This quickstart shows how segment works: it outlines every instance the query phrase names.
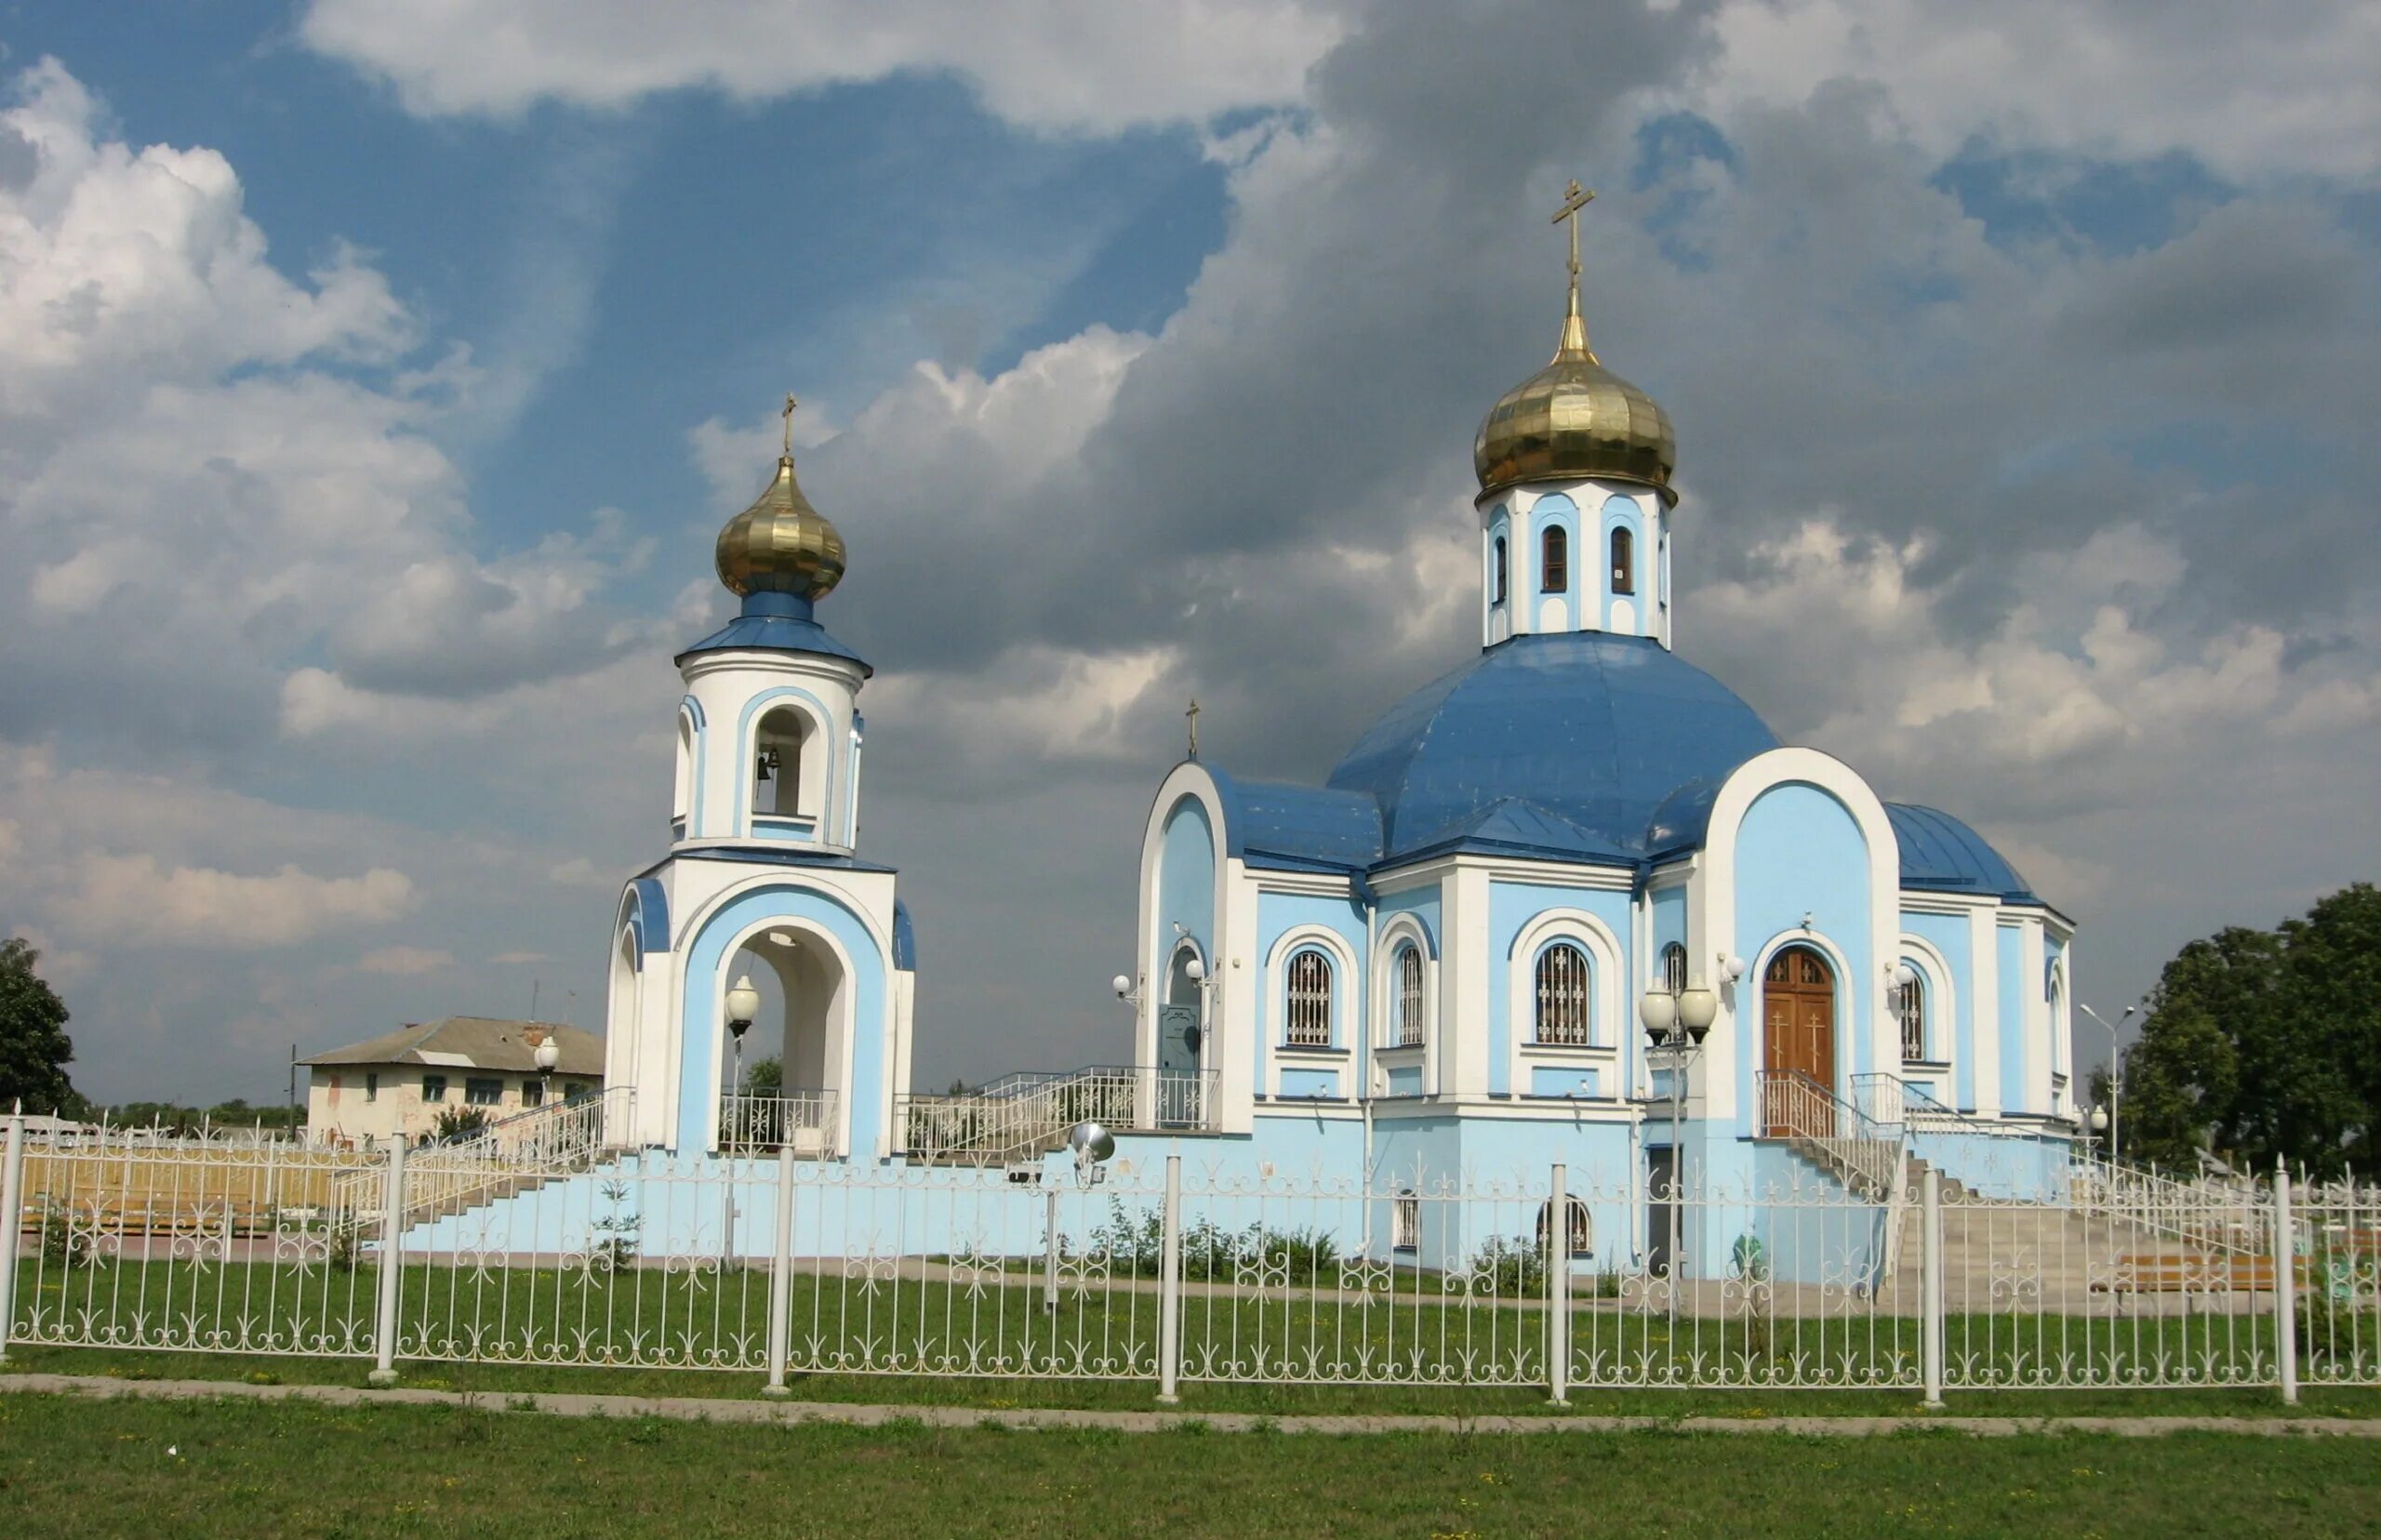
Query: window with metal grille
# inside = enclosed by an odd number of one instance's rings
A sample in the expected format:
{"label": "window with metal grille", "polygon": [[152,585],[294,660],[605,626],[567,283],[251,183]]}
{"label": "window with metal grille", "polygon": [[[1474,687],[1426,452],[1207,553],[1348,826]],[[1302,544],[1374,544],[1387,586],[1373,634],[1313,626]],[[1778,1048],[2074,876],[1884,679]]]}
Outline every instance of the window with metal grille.
{"label": "window with metal grille", "polygon": [[[1567,1198],[1566,1255],[1572,1258],[1592,1256],[1592,1223],[1588,1206],[1580,1198]],[[1542,1255],[1548,1242],[1552,1204],[1550,1201],[1541,1204],[1537,1215],[1536,1230],[1537,1245]]]}
{"label": "window with metal grille", "polygon": [[1926,1056],[1924,983],[1922,976],[1914,976],[1899,989],[1897,1006],[1901,1041],[1901,1056],[1906,1060],[1923,1060]]}
{"label": "window with metal grille", "polygon": [[1581,949],[1568,942],[1559,942],[1540,953],[1536,967],[1536,1042],[1543,1044],[1588,1045],[1591,1041],[1590,962]]}
{"label": "window with metal grille", "polygon": [[1332,965],[1321,951],[1309,949],[1295,953],[1289,963],[1286,983],[1286,1019],[1285,1042],[1292,1046],[1329,1046],[1332,1040]]}
{"label": "window with metal grille", "polygon": [[1400,948],[1397,955],[1398,1000],[1395,1042],[1398,1047],[1420,1045],[1424,1040],[1423,965],[1418,948],[1410,942]]}
{"label": "window with metal grille", "polygon": [[1506,538],[1500,535],[1494,539],[1492,551],[1492,604],[1505,604],[1508,596],[1508,547]]}
{"label": "window with metal grille", "polygon": [[1550,525],[1543,533],[1541,542],[1541,591],[1547,592],[1564,592],[1568,587],[1568,569],[1567,531],[1560,525]]}
{"label": "window with metal grille", "polygon": [[1628,527],[1616,527],[1612,531],[1611,543],[1612,591],[1616,594],[1631,594],[1635,591],[1633,545],[1633,534]]}
{"label": "window with metal grille", "polygon": [[1686,949],[1683,944],[1674,941],[1664,948],[1662,955],[1663,987],[1669,992],[1674,994],[1683,992],[1688,986],[1688,962]]}
{"label": "window with metal grille", "polygon": [[1400,1251],[1417,1251],[1419,1246],[1420,1209],[1418,1198],[1411,1194],[1402,1194],[1392,1200],[1392,1249]]}

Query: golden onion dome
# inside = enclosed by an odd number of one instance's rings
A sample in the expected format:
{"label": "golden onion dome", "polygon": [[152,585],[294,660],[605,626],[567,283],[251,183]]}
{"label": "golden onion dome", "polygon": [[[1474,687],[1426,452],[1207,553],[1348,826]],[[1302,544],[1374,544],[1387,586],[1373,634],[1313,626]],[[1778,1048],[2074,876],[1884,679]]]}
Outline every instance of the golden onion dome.
{"label": "golden onion dome", "polygon": [[1606,369],[1590,349],[1580,311],[1576,214],[1594,193],[1582,194],[1574,181],[1569,201],[1556,220],[1572,219],[1569,309],[1558,350],[1549,365],[1505,393],[1489,411],[1474,440],[1475,469],[1483,495],[1525,482],[1592,477],[1641,484],[1654,488],[1669,505],[1677,500],[1669,484],[1676,461],[1675,435],[1668,417],[1647,393]]}
{"label": "golden onion dome", "polygon": [[715,553],[716,569],[723,585],[741,597],[762,592],[787,592],[813,600],[835,588],[845,570],[845,547],[836,527],[812,506],[795,481],[793,458],[790,453],[781,456],[773,483],[747,509],[727,522],[719,534]]}

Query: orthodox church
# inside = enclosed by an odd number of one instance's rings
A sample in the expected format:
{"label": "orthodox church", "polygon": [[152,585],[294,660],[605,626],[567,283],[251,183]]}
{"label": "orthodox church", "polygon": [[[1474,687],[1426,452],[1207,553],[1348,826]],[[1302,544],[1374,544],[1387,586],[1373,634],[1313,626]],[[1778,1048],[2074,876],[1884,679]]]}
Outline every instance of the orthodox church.
{"label": "orthodox church", "polygon": [[[1882,801],[1857,771],[1817,749],[1784,744],[1744,699],[1673,651],[1676,438],[1666,412],[1592,352],[1580,310],[1576,184],[1572,185],[1569,304],[1553,358],[1493,405],[1476,433],[1480,654],[1390,708],[1313,788],[1244,779],[1192,753],[1158,785],[1141,844],[1135,971],[1115,983],[1135,1015],[1128,1062],[1081,1077],[1124,1092],[1110,1118],[1124,1146],[1190,1149],[1217,1167],[1438,1175],[1570,1167],[1629,1178],[1762,1179],[1871,1115],[2036,1149],[2047,1183],[2075,1134],[2067,977],[2072,925],[1974,830],[1943,811]],[[916,947],[894,871],[859,855],[865,663],[816,618],[845,568],[843,538],[797,485],[790,442],[768,489],[720,533],[716,566],[742,613],[679,655],[676,785],[668,856],[626,884],[612,941],[608,1080],[636,1088],[633,1142],[691,1154],[738,1148],[755,1095],[736,1080],[745,1026],[779,1017],[783,1085],[768,1094],[767,1125],[808,1157],[859,1162],[949,1159],[940,1111],[985,1112],[1014,1086],[946,1098],[909,1094]],[[1936,1162],[1961,1175],[1956,1138]]]}

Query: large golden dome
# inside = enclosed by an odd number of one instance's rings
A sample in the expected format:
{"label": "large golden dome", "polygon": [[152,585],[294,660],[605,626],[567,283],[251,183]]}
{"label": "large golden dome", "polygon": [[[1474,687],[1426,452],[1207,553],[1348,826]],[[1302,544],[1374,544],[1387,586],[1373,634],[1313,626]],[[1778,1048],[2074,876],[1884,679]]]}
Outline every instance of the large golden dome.
{"label": "large golden dome", "polygon": [[1606,369],[1590,349],[1579,305],[1579,272],[1576,214],[1593,195],[1574,183],[1557,222],[1571,220],[1569,307],[1560,344],[1550,364],[1504,394],[1488,412],[1474,440],[1475,469],[1483,495],[1525,482],[1592,477],[1642,484],[1655,488],[1668,505],[1677,501],[1669,484],[1676,461],[1675,433],[1666,414],[1645,392]]}
{"label": "large golden dome", "polygon": [[786,592],[815,600],[834,589],[845,570],[845,547],[835,526],[811,505],[795,480],[792,456],[781,456],[774,481],[752,504],[724,525],[716,544],[715,560],[720,581],[739,597],[763,592]]}

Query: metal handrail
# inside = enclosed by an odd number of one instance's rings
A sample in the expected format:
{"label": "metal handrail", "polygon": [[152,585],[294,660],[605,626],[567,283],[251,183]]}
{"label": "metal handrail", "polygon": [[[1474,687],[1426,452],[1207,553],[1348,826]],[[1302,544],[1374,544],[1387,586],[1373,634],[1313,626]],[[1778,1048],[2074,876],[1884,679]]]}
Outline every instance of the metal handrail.
{"label": "metal handrail", "polygon": [[722,1103],[719,1138],[722,1153],[738,1155],[776,1150],[790,1145],[799,1153],[826,1154],[833,1144],[840,1104],[840,1092],[832,1089],[794,1089],[768,1096],[737,1094],[726,1096]]}
{"label": "metal handrail", "polygon": [[927,1160],[964,1160],[980,1163],[1004,1163],[1059,1148],[1071,1126],[1088,1120],[1119,1131],[1150,1128],[1205,1130],[1214,1117],[1216,1072],[1127,1066],[1095,1066],[1059,1075],[1012,1075],[992,1083],[999,1089],[941,1095],[905,1093],[896,1097],[896,1125],[903,1152]]}

